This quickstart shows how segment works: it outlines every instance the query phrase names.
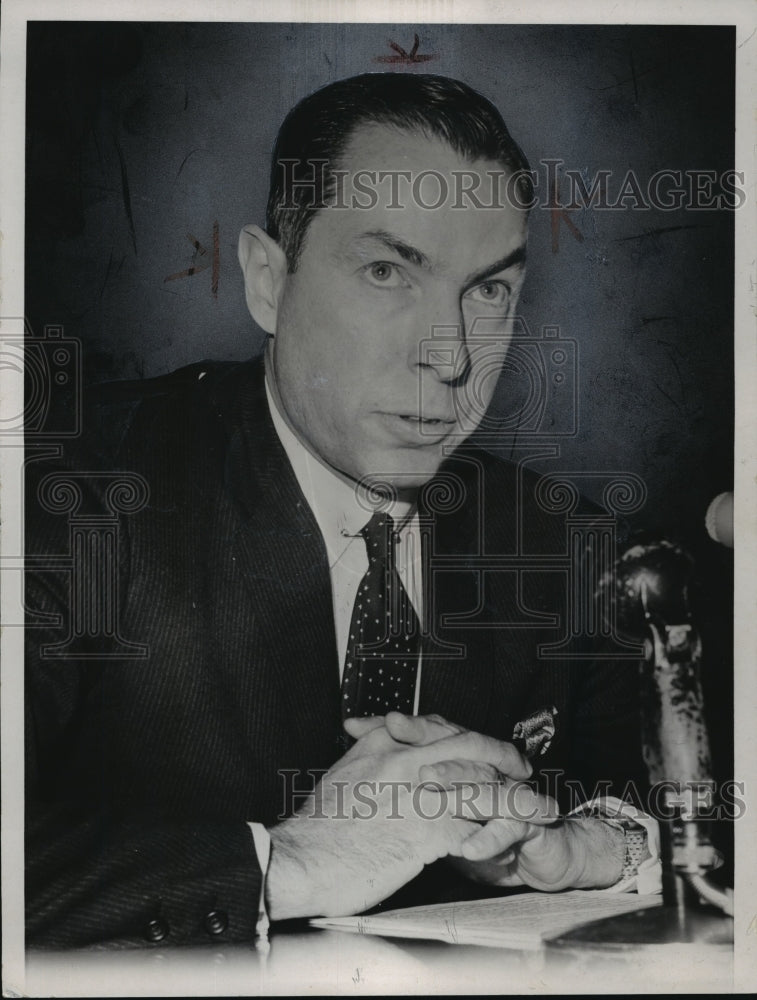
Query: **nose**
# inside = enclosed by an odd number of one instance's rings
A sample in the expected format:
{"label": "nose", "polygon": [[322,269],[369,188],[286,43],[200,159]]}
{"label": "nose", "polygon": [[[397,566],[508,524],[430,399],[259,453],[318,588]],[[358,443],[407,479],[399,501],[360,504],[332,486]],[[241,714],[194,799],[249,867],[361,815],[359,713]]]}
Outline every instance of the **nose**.
{"label": "nose", "polygon": [[448,304],[447,309],[440,309],[438,301],[418,320],[418,341],[414,348],[411,364],[420,370],[432,374],[440,381],[454,388],[464,384],[470,375],[471,360],[466,339],[466,333],[463,315],[459,300]]}

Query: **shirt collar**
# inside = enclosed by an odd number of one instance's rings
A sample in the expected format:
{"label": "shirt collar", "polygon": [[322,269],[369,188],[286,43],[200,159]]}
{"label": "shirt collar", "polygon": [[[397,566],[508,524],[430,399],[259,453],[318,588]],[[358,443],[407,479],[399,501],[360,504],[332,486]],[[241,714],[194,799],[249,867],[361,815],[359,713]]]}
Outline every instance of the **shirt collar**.
{"label": "shirt collar", "polygon": [[[285,416],[275,387],[266,368],[265,385],[268,404],[274,427],[291,465],[301,490],[314,515],[330,553],[338,557],[351,537],[358,535],[375,511],[371,504],[368,492],[352,480],[340,474],[317,456],[302,443]],[[407,524],[415,507],[407,501],[394,501],[387,510],[400,530]]]}

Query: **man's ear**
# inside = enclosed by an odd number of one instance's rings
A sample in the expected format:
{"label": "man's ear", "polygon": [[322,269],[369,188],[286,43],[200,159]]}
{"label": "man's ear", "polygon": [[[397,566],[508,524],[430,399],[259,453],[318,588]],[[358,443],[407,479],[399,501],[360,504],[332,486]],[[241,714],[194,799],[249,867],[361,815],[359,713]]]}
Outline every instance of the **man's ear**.
{"label": "man's ear", "polygon": [[257,225],[248,225],[243,228],[240,234],[238,246],[238,258],[244,277],[247,306],[255,322],[268,334],[275,334],[280,295],[285,283],[288,267],[285,254],[276,242]]}

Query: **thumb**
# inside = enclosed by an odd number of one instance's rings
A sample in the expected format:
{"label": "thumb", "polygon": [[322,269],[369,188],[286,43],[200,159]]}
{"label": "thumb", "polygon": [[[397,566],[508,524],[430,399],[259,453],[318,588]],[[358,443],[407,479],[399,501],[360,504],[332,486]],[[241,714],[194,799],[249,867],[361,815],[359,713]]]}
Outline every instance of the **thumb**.
{"label": "thumb", "polygon": [[459,734],[464,731],[460,726],[449,722],[439,715],[417,716],[406,715],[396,711],[392,711],[385,716],[385,724],[389,733],[396,741],[417,746],[425,746],[445,737]]}
{"label": "thumb", "polygon": [[344,728],[348,735],[357,740],[375,730],[384,726],[385,721],[383,716],[373,716],[371,717],[354,717],[346,719],[344,723]]}

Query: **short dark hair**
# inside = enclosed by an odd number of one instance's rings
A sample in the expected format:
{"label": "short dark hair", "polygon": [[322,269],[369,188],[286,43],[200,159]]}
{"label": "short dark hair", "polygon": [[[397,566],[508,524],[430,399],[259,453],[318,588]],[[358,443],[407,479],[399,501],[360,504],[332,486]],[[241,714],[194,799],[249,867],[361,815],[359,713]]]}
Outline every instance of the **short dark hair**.
{"label": "short dark hair", "polygon": [[[510,134],[498,110],[486,98],[462,82],[444,76],[401,73],[368,73],[337,81],[322,88],[300,101],[288,114],[281,127],[273,151],[266,223],[268,234],[279,243],[286,255],[291,272],[296,269],[308,225],[333,191],[333,174],[355,130],[365,124],[384,124],[442,139],[454,150],[471,161],[481,159],[499,163],[509,172],[518,173],[526,205],[533,196],[533,184],[526,158]],[[313,164],[324,164],[319,171]]]}

